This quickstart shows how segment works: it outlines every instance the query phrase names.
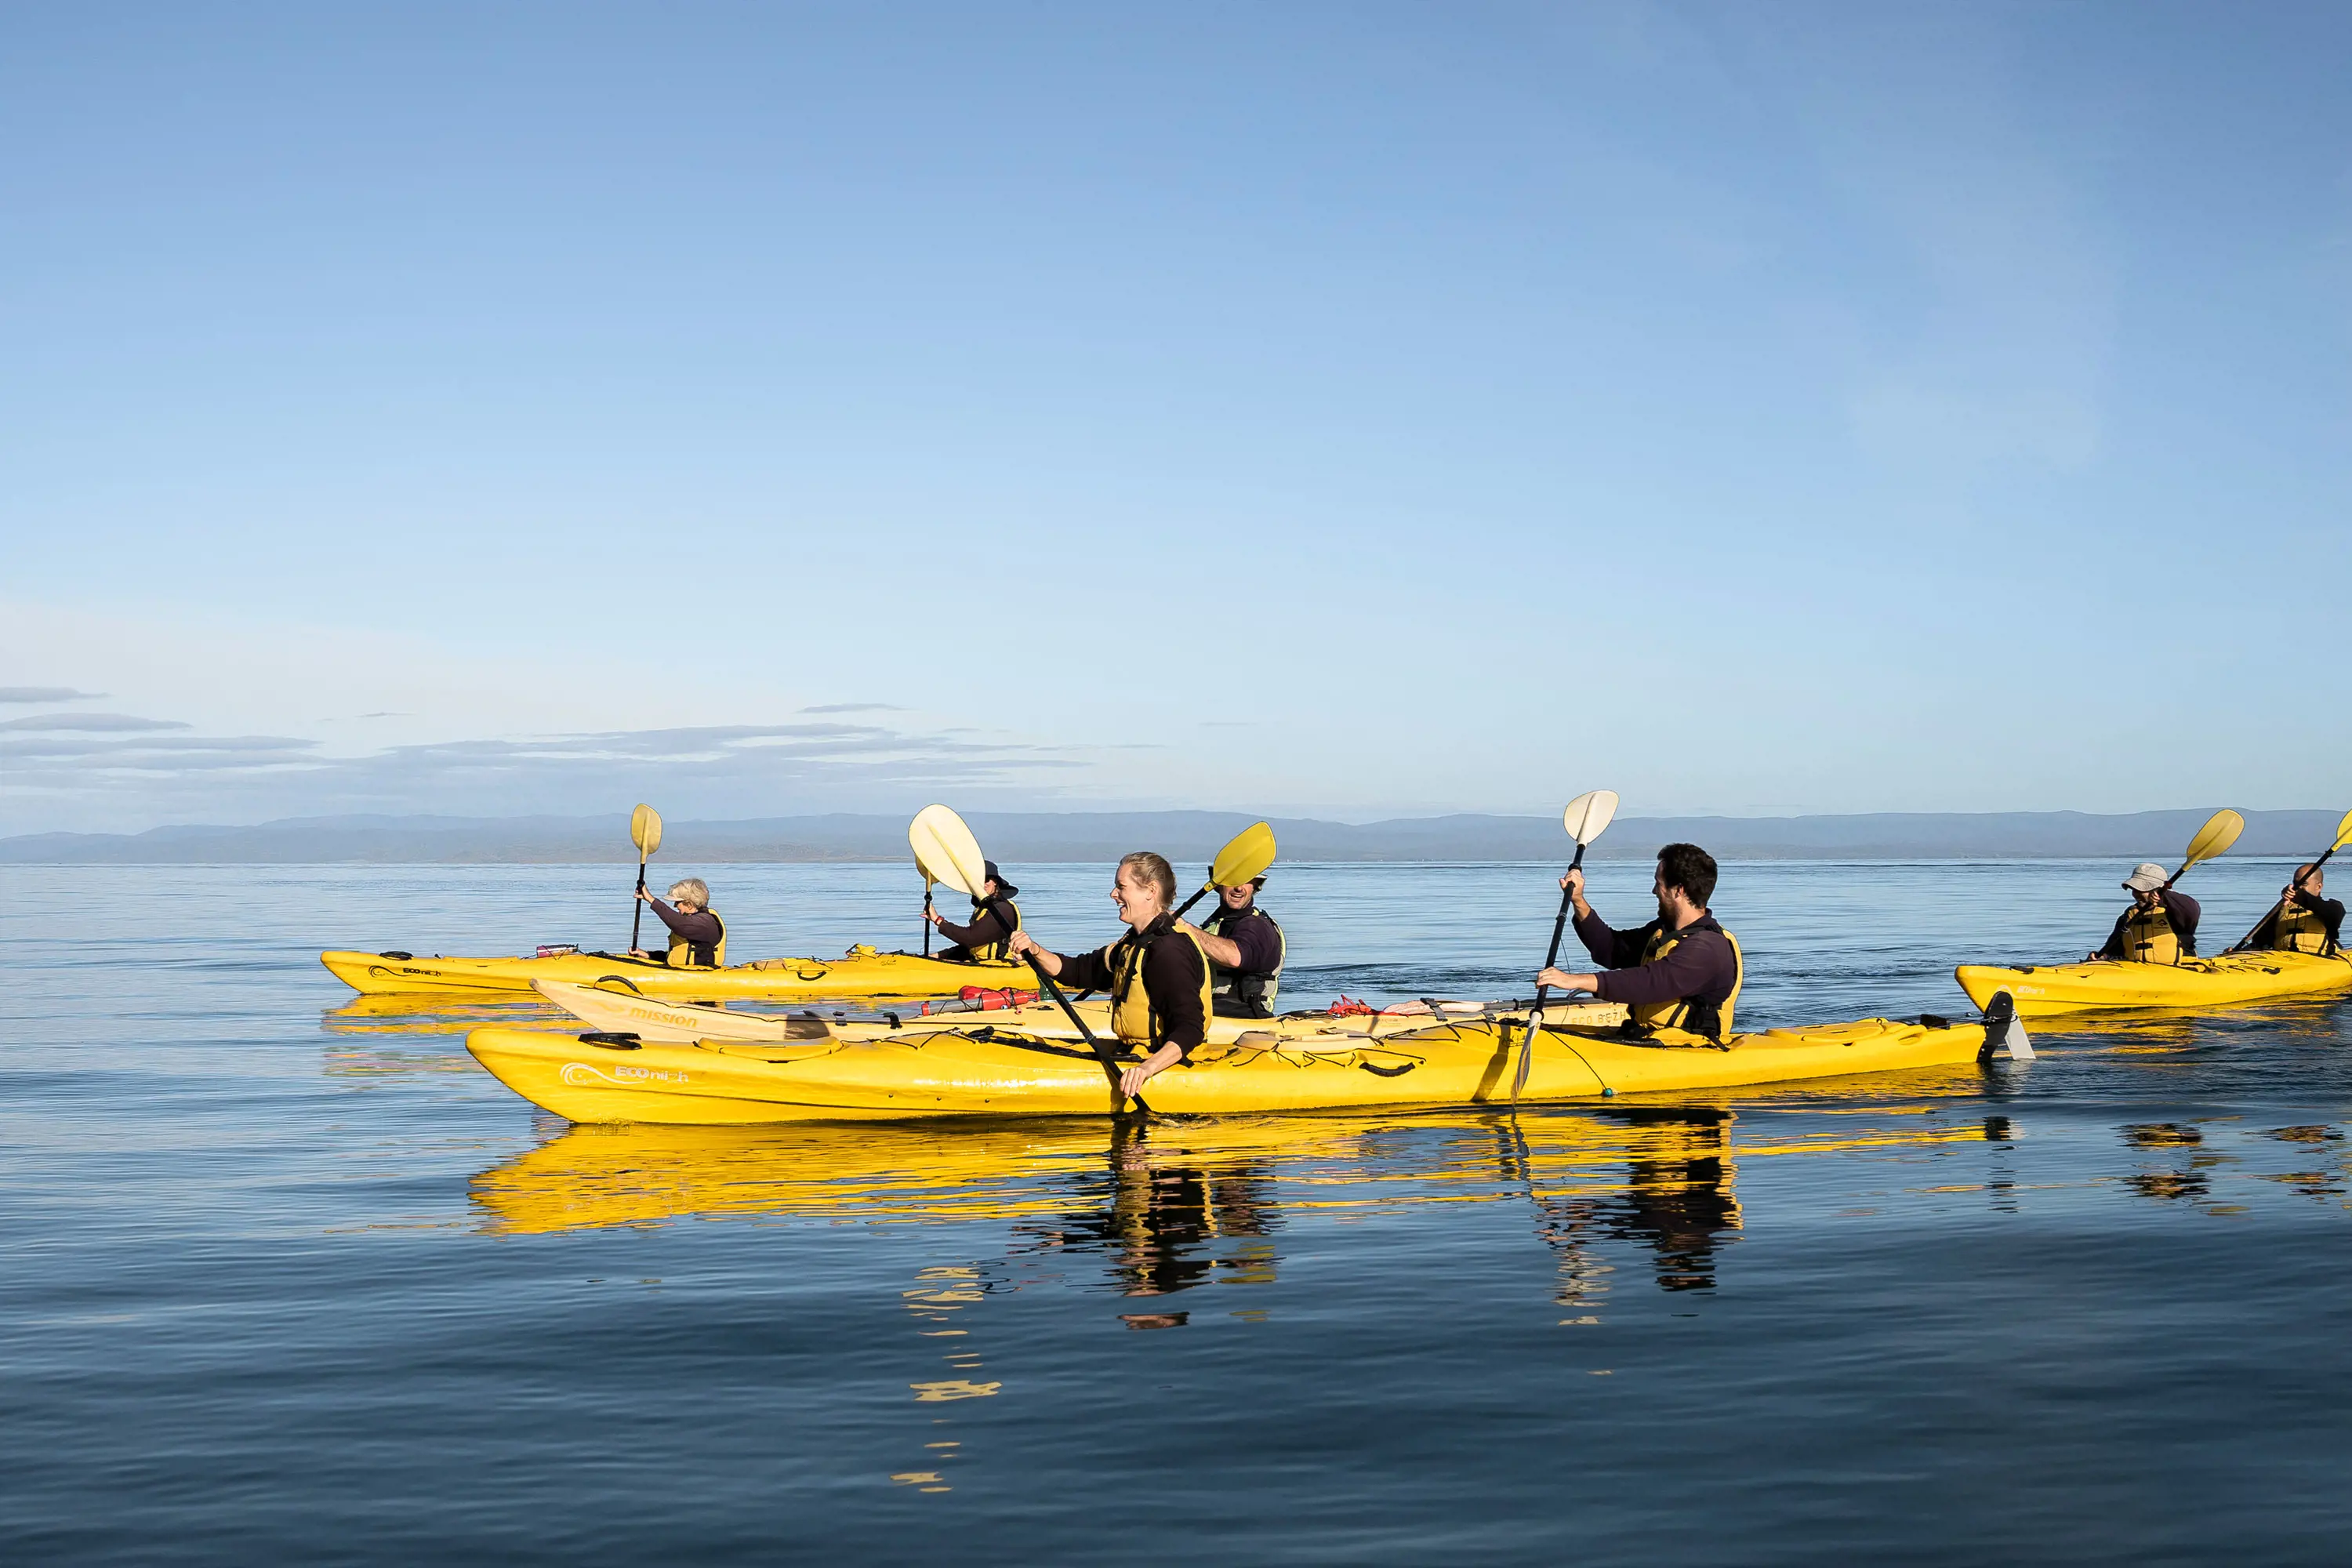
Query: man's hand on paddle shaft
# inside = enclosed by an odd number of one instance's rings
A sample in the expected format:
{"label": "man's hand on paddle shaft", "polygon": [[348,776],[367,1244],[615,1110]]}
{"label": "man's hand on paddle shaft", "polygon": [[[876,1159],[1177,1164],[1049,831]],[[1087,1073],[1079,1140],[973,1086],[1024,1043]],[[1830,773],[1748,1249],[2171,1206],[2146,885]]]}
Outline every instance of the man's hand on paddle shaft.
{"label": "man's hand on paddle shaft", "polygon": [[1585,894],[1585,875],[1580,867],[1569,870],[1561,879],[1559,885],[1570,896],[1577,916],[1580,919],[1590,917],[1591,910]]}

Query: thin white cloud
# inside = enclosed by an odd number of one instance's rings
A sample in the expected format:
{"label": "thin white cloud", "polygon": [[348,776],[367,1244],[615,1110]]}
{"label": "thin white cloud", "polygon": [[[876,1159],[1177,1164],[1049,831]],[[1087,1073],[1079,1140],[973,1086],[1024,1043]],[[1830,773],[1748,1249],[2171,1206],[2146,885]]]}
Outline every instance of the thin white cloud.
{"label": "thin white cloud", "polygon": [[104,732],[130,732],[186,730],[192,727],[183,721],[154,720],[122,714],[99,713],[37,715],[0,721],[0,731]]}
{"label": "thin white cloud", "polygon": [[0,740],[0,831],[38,831],[60,826],[123,828],[165,821],[236,821],[275,816],[376,811],[488,816],[594,810],[616,799],[656,796],[700,815],[770,815],[806,810],[869,809],[952,791],[965,799],[1048,795],[1091,764],[1064,748],[903,732],[867,724],[816,721],[774,725],[700,726],[401,745],[352,757],[325,754],[315,742],[292,737],[59,733]]}
{"label": "thin white cloud", "polygon": [[102,692],[85,692],[72,688],[24,686],[20,687],[0,687],[0,704],[30,704],[96,700],[104,698],[107,694]]}

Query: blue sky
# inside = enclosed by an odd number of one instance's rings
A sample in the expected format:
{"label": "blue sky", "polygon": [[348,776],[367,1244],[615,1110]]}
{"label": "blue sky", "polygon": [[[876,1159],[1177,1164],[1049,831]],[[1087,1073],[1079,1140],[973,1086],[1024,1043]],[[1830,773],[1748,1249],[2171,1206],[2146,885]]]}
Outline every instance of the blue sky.
{"label": "blue sky", "polygon": [[593,6],[67,6],[17,12],[0,71],[0,832],[367,811],[594,811],[648,797],[681,817],[920,805],[1188,805],[1349,816],[1540,809],[1603,784],[1642,813],[2352,805],[2352,737],[2340,716],[2352,421],[2352,10],[2332,5]]}

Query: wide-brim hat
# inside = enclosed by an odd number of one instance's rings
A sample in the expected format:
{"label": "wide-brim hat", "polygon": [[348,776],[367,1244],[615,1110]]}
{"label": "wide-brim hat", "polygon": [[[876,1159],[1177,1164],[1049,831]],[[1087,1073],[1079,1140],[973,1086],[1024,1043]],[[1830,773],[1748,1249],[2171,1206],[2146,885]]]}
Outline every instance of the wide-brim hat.
{"label": "wide-brim hat", "polygon": [[2139,892],[2151,892],[2162,889],[2168,880],[2168,875],[2161,865],[2155,863],[2140,863],[2121,884],[2126,889]]}
{"label": "wide-brim hat", "polygon": [[1009,898],[1017,896],[1019,889],[1005,880],[997,864],[992,860],[985,860],[983,864],[985,879],[997,883],[999,896]]}

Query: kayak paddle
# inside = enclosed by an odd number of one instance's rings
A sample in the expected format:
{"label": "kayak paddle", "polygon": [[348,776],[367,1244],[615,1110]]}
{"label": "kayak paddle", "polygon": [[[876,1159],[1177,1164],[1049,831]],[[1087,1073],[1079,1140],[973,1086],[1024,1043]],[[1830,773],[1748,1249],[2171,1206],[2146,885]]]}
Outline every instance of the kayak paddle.
{"label": "kayak paddle", "polygon": [[[1596,839],[1612,821],[1619,804],[1619,795],[1608,789],[1584,793],[1568,805],[1563,813],[1563,826],[1577,845],[1570,869],[1580,869],[1587,844]],[[1531,1069],[1533,1042],[1541,1024],[1549,987],[1539,984],[1527,1024],[1512,1091],[1515,1101],[1524,1089]],[[1574,895],[1564,888],[1544,966],[1548,970],[1556,964]]]}
{"label": "kayak paddle", "polygon": [[[932,805],[919,812],[908,831],[918,859],[942,883],[974,899],[982,898],[986,884],[985,859],[974,837],[961,817],[945,805]],[[1118,1094],[1120,1069],[1115,1053],[1090,1031],[1034,952],[1024,954],[1041,987],[1061,1008],[1104,1068],[1113,1087],[1115,1116],[1124,1105]],[[1138,1110],[1149,1115],[1151,1110],[1140,1095],[1131,1097]]]}
{"label": "kayak paddle", "polygon": [[1203,897],[1213,890],[1240,885],[1263,874],[1276,858],[1276,838],[1268,824],[1260,821],[1228,841],[1213,858],[1207,880],[1175,912],[1180,921]]}
{"label": "kayak paddle", "polygon": [[[942,882],[978,898],[985,883],[984,861],[968,827],[952,810],[940,804],[923,808],[910,822],[908,836],[916,864],[926,882],[926,910],[931,908],[931,886]],[[959,852],[969,848],[969,867],[959,861]]]}
{"label": "kayak paddle", "polygon": [[2244,818],[2237,811],[2226,808],[2214,814],[2190,840],[2181,867],[2164,884],[2168,888],[2195,865],[2222,854],[2238,839],[2244,826]]}
{"label": "kayak paddle", "polygon": [[[2347,812],[2338,823],[2332,843],[2311,863],[2315,873],[2324,867],[2336,851],[2352,840],[2352,812]],[[2259,931],[2284,909],[2284,900],[2283,897],[2231,951],[2245,948]],[[2290,886],[2299,885],[2299,879],[2291,875]]]}
{"label": "kayak paddle", "polygon": [[[633,811],[630,828],[632,841],[640,852],[639,868],[636,879],[636,893],[643,894],[646,890],[646,864],[648,858],[658,848],[662,836],[662,822],[658,814],[649,805],[639,803]],[[635,952],[639,948],[643,901],[639,900],[634,903],[631,939],[628,951]]]}

